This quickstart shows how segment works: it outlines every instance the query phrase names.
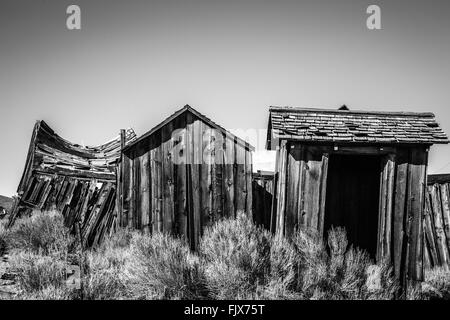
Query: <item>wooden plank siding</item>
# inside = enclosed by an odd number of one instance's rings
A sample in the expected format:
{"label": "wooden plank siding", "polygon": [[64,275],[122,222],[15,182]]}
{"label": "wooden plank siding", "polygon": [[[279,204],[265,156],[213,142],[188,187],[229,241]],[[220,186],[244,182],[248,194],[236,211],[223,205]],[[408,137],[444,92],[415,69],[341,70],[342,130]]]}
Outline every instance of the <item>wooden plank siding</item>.
{"label": "wooden plank siding", "polygon": [[173,123],[173,141],[174,145],[173,149],[172,158],[174,161],[174,170],[175,192],[175,211],[174,234],[188,235],[188,214],[187,201],[186,156],[186,117],[177,117]]}
{"label": "wooden plank siding", "polygon": [[202,213],[202,201],[205,199],[201,192],[205,189],[202,186],[202,176],[201,176],[203,160],[203,142],[202,123],[189,113],[187,113],[187,145],[190,155],[187,160],[188,162],[189,172],[187,176],[188,194],[190,205],[188,209],[188,215],[190,223],[190,228],[186,238],[190,238],[191,248],[193,249],[197,248],[200,240],[202,227],[201,223]]}
{"label": "wooden plank siding", "polygon": [[196,121],[195,123],[199,125],[202,137],[201,141],[202,159],[202,163],[200,166],[200,179],[201,211],[200,216],[201,218],[198,224],[199,230],[203,228],[199,226],[208,226],[212,225],[213,217],[213,198],[212,175],[212,160],[212,147],[211,142],[213,138],[212,135],[212,130],[202,122]]}
{"label": "wooden plank siding", "polygon": [[423,281],[423,246],[422,231],[423,213],[425,205],[426,170],[427,156],[427,152],[418,148],[410,149],[410,156],[408,176],[408,202],[406,215],[407,219],[406,225],[408,241],[407,249],[409,255],[407,258],[409,262],[407,265],[408,267],[408,272],[406,277],[414,281]]}
{"label": "wooden plank siding", "polygon": [[377,260],[386,259],[390,260],[391,254],[391,244],[392,231],[391,233],[392,222],[393,198],[395,166],[395,155],[391,153],[383,157],[382,162],[382,173],[380,176],[380,188],[381,190],[379,200],[380,204],[379,207],[378,243],[377,248]]}
{"label": "wooden plank siding", "polygon": [[449,183],[444,181],[434,183],[427,186],[425,215],[424,222],[424,245],[426,246],[430,256],[430,267],[441,266],[447,269],[450,267],[450,245],[449,210]]}
{"label": "wooden plank siding", "polygon": [[277,227],[280,233],[289,236],[298,228],[309,229],[313,229],[321,232],[323,228],[323,223],[326,180],[328,157],[328,153],[321,153],[321,149],[317,149],[289,142],[281,145],[279,152],[280,152],[278,171],[279,181],[278,179],[277,190],[278,203],[277,207],[278,219]]}
{"label": "wooden plank siding", "polygon": [[404,244],[406,240],[405,219],[405,215],[407,195],[408,167],[409,167],[408,160],[409,155],[407,151],[401,149],[396,152],[395,167],[395,173],[396,177],[395,182],[395,190],[393,210],[393,220],[392,241],[393,239],[392,248],[392,260],[394,268],[394,271],[398,279],[402,273],[403,275],[402,263],[404,263],[403,258]]}
{"label": "wooden plank siding", "polygon": [[90,246],[98,244],[104,236],[111,229],[106,226],[111,226],[118,217],[113,214],[116,202],[116,190],[114,181],[91,179],[78,179],[74,177],[56,177],[53,175],[33,173],[34,183],[28,185],[26,191],[20,200],[20,205],[17,209],[16,215],[17,217],[31,214],[33,209],[45,211],[52,211],[57,210],[62,213],[65,225],[70,228],[75,228],[76,224],[80,224],[83,231],[83,246]]}
{"label": "wooden plank siding", "polygon": [[147,228],[152,232],[163,232],[172,233],[186,238],[192,249],[196,249],[205,228],[224,217],[235,217],[240,211],[251,217],[252,213],[252,157],[250,148],[239,143],[233,136],[216,129],[193,113],[187,111],[167,122],[157,130],[126,150],[123,159],[130,167],[130,179],[124,181],[124,189],[131,193],[128,197],[124,197],[124,211],[127,207],[131,212],[127,225],[141,230],[150,220],[154,228]]}
{"label": "wooden plank siding", "polygon": [[276,205],[277,219],[276,225],[275,229],[277,230],[276,234],[280,236],[285,235],[285,220],[286,186],[287,168],[287,164],[288,146],[286,141],[282,141],[280,147],[277,151],[277,180],[278,200]]}
{"label": "wooden plank siding", "polygon": [[299,187],[301,179],[300,175],[301,159],[301,155],[303,148],[290,145],[287,156],[286,200],[285,211],[285,226],[284,228],[286,236],[291,236],[298,222],[298,211],[299,200],[298,202]]}
{"label": "wooden plank siding", "polygon": [[[162,229],[168,233],[173,233],[175,217],[174,206],[175,199],[174,194],[174,168],[172,158],[173,141],[172,139],[173,123],[171,122],[161,129],[162,135],[161,145],[162,169],[162,212]],[[146,213],[142,211],[137,213],[139,217],[143,217]]]}
{"label": "wooden plank siding", "polygon": [[253,212],[253,196],[252,191],[253,171],[252,152],[245,151],[245,166],[246,192],[246,207],[245,211],[248,216],[253,218],[254,221],[256,219],[255,214],[258,214]]}
{"label": "wooden plank siding", "polygon": [[231,139],[225,139],[224,167],[224,172],[225,176],[224,178],[225,186],[224,193],[225,197],[225,201],[224,216],[229,217],[235,217],[235,195],[234,191],[235,187],[235,142]]}

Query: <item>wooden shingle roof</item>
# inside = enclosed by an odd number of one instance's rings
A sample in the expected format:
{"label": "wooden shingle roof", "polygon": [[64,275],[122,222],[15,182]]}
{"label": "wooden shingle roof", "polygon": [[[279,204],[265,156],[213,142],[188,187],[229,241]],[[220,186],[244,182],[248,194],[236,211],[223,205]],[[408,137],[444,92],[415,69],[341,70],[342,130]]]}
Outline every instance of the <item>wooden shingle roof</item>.
{"label": "wooden shingle roof", "polygon": [[447,136],[439,126],[433,113],[393,112],[376,112],[304,108],[284,107],[270,107],[268,140],[281,139],[322,142],[343,143],[364,143],[403,144],[426,144],[449,143]]}

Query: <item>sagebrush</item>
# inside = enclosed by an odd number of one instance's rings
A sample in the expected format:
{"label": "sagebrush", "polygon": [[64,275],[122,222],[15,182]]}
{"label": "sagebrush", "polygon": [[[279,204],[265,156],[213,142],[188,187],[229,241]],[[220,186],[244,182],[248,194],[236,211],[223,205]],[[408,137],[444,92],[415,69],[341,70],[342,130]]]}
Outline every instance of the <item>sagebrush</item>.
{"label": "sagebrush", "polygon": [[64,218],[59,212],[53,211],[41,212],[35,209],[30,217],[24,217],[16,220],[14,224],[8,231],[6,235],[9,248],[35,252],[36,253],[40,252],[44,255],[54,253],[58,253],[65,254],[69,252],[74,243],[74,238],[70,233],[69,229],[64,226]]}
{"label": "sagebrush", "polygon": [[126,270],[130,290],[133,296],[141,298],[180,299],[194,299],[203,298],[205,294],[205,285],[204,274],[200,260],[195,254],[191,253],[189,248],[183,240],[176,238],[164,233],[157,233],[150,236],[141,234],[137,234],[131,239],[130,252],[130,257],[127,261]]}
{"label": "sagebrush", "polygon": [[[254,224],[249,218],[241,214],[235,219],[224,219],[205,229],[196,252],[192,252],[185,239],[164,233],[146,234],[128,229],[120,229],[97,246],[88,250],[82,250],[76,239],[64,225],[62,216],[55,212],[36,213],[33,217],[23,217],[9,230],[0,227],[0,246],[3,240],[10,250],[11,268],[16,271],[19,290],[17,298],[22,299],[323,299],[330,300],[353,299],[394,299],[399,288],[391,267],[387,262],[374,263],[366,252],[349,245],[344,228],[332,228],[324,239],[313,230],[299,230],[288,239],[279,235],[275,236]],[[427,272],[423,290],[408,297],[425,299],[449,299],[450,277],[448,270],[442,268]],[[66,284],[66,267],[71,264],[79,265],[82,271],[81,288],[68,288]]]}

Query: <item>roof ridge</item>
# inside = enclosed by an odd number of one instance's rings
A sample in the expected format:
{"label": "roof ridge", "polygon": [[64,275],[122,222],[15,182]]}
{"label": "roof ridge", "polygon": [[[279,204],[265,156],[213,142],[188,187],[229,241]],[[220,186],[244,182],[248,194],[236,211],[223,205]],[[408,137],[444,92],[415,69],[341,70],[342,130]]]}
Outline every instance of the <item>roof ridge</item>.
{"label": "roof ridge", "polygon": [[188,111],[195,116],[199,118],[203,121],[218,129],[224,133],[224,134],[228,135],[234,139],[235,138],[238,142],[244,146],[249,148],[253,151],[255,150],[254,146],[248,141],[240,137],[213,121],[213,120],[189,105],[188,103],[181,108],[177,110],[163,120],[124,148],[126,150],[137,144],[143,140],[147,138],[155,132],[177,117]]}
{"label": "roof ridge", "polygon": [[380,115],[395,116],[393,115],[402,116],[410,116],[431,117],[435,117],[435,114],[431,112],[410,112],[388,111],[376,111],[354,110],[343,110],[323,108],[294,107],[290,106],[269,106],[269,112],[276,111],[303,112],[312,112],[342,114],[355,114],[376,115]]}

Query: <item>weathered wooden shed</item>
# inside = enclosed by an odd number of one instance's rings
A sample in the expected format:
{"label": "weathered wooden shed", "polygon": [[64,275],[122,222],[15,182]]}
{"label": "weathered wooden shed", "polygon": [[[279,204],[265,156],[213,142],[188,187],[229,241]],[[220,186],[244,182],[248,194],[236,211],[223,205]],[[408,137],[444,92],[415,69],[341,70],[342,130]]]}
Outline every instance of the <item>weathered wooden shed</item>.
{"label": "weathered wooden shed", "polygon": [[276,200],[273,206],[273,221],[272,230],[279,234],[291,235],[297,228],[307,228],[315,230],[324,236],[332,226],[344,226],[350,243],[366,250],[377,261],[387,259],[393,263],[395,273],[401,282],[423,279],[423,227],[428,150],[432,144],[450,142],[437,123],[432,113],[391,112],[376,112],[282,107],[270,107],[268,127],[267,149],[277,150],[276,165]]}
{"label": "weathered wooden shed", "polygon": [[[34,209],[43,210],[58,210],[64,217],[66,226],[71,228],[79,224],[83,243],[88,246],[100,242],[104,234],[110,231],[115,222],[116,172],[117,161],[120,157],[121,151],[121,139],[118,137],[100,146],[91,147],[74,144],[60,137],[43,121],[37,121],[33,131],[23,173],[17,191],[18,195],[10,219],[10,226],[18,216],[30,214]],[[124,131],[123,139],[126,144],[132,141],[137,137],[132,129]]]}
{"label": "weathered wooden shed", "polygon": [[119,169],[118,202],[121,226],[128,226],[150,232],[166,232],[187,237],[192,248],[195,249],[204,228],[222,217],[235,217],[239,211],[252,215],[252,146],[215,123],[191,107],[186,105],[149,131],[124,149]]}

